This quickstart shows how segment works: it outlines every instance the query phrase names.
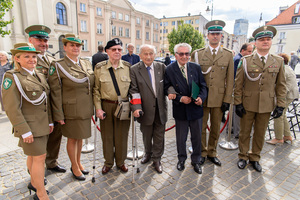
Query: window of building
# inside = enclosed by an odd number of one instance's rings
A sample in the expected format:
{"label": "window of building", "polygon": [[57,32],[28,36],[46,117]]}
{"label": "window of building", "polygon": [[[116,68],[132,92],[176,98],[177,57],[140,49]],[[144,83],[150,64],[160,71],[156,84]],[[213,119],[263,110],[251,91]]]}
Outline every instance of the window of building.
{"label": "window of building", "polygon": [[117,12],[113,11],[112,12],[111,18],[114,19],[116,18],[116,13]]}
{"label": "window of building", "polygon": [[185,20],[185,24],[191,24],[191,20]]}
{"label": "window of building", "polygon": [[175,26],[175,21],[172,21],[172,26]]}
{"label": "window of building", "polygon": [[283,53],[283,45],[278,45],[277,48],[277,53]]}
{"label": "window of building", "polygon": [[140,24],[140,18],[138,16],[136,19],[136,23],[139,24]]}
{"label": "window of building", "polygon": [[158,42],[158,34],[155,34],[155,41]]}
{"label": "window of building", "polygon": [[103,45],[103,41],[98,41],[98,46],[101,45]]}
{"label": "window of building", "polygon": [[97,15],[100,16],[102,16],[102,9],[99,7],[97,7],[96,12],[97,10]]}
{"label": "window of building", "polygon": [[102,34],[102,24],[101,23],[97,23],[97,32],[98,34]]}
{"label": "window of building", "polygon": [[87,32],[87,25],[85,20],[81,20],[81,31],[83,32]]}
{"label": "window of building", "polygon": [[82,40],[83,44],[82,47],[82,51],[88,51],[88,45],[87,40]]}
{"label": "window of building", "polygon": [[119,27],[119,36],[123,36],[123,27]]}
{"label": "window of building", "polygon": [[80,11],[82,12],[86,12],[86,4],[82,3],[80,3]]}
{"label": "window of building", "polygon": [[286,32],[280,32],[279,39],[285,39],[286,38],[286,34],[285,36]]}
{"label": "window of building", "polygon": [[149,32],[146,32],[146,40],[150,40],[150,37]]}
{"label": "window of building", "polygon": [[164,29],[163,32],[164,33],[168,33],[168,29]]}
{"label": "window of building", "polygon": [[57,24],[66,25],[67,25],[67,15],[65,5],[59,2],[56,5],[56,12]]}
{"label": "window of building", "polygon": [[300,9],[300,3],[297,3],[295,7],[295,9],[294,14],[298,14]]}
{"label": "window of building", "polygon": [[119,20],[123,20],[123,14],[121,13],[119,13]]}
{"label": "window of building", "polygon": [[195,24],[199,24],[199,19],[196,19],[195,22]]}
{"label": "window of building", "polygon": [[148,20],[146,20],[146,26],[149,27],[150,25],[150,21]]}
{"label": "window of building", "polygon": [[140,52],[140,45],[136,45],[136,53],[139,54]]}
{"label": "window of building", "polygon": [[136,39],[140,39],[140,30],[137,30],[136,33]]}
{"label": "window of building", "polygon": [[129,22],[129,15],[125,15],[125,21]]}
{"label": "window of building", "polygon": [[112,25],[112,36],[116,36],[116,26]]}
{"label": "window of building", "polygon": [[162,22],[160,22],[160,26],[162,26]]}
{"label": "window of building", "polygon": [[168,22],[164,22],[163,25],[164,26],[168,26]]}
{"label": "window of building", "polygon": [[155,29],[158,30],[158,23],[155,24]]}
{"label": "window of building", "polygon": [[294,23],[299,24],[300,22],[300,16],[297,16],[293,18],[292,23]]}
{"label": "window of building", "polygon": [[125,31],[125,37],[130,37],[130,35],[129,28],[126,28]]}

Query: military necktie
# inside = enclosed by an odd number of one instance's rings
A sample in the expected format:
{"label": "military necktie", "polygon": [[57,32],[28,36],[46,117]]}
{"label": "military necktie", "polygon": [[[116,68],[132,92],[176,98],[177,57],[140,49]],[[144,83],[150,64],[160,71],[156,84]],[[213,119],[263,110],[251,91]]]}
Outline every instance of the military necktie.
{"label": "military necktie", "polygon": [[214,60],[216,56],[216,49],[214,49],[212,51],[213,53],[212,56]]}
{"label": "military necktie", "polygon": [[184,66],[180,66],[181,71],[184,78],[186,79],[186,75],[184,70]]}
{"label": "military necktie", "polygon": [[39,78],[36,74],[37,73],[33,73],[33,76],[40,82],[41,82]]}
{"label": "military necktie", "polygon": [[265,57],[263,56],[262,55],[261,60],[264,68],[265,64]]}
{"label": "military necktie", "polygon": [[151,71],[150,73],[151,67],[149,66],[148,65],[147,69],[150,80],[150,81],[152,85],[152,80]]}
{"label": "military necktie", "polygon": [[49,63],[46,57],[44,56],[42,56],[42,58],[47,65],[49,65]]}

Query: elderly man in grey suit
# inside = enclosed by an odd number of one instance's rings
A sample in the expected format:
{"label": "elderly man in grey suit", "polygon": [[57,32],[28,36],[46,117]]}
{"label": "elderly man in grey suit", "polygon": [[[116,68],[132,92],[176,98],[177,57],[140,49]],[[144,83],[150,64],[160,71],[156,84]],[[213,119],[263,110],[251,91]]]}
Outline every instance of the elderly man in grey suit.
{"label": "elderly man in grey suit", "polygon": [[[144,148],[145,154],[141,161],[142,164],[149,162],[152,156],[154,169],[159,173],[162,173],[163,168],[160,161],[164,151],[164,146],[165,124],[167,120],[167,109],[166,98],[164,94],[164,82],[163,84],[165,70],[165,66],[163,63],[155,62],[154,60],[156,52],[154,46],[145,44],[140,47],[140,53],[139,55],[142,61],[132,66],[130,70],[131,86],[129,91],[132,97],[131,101],[133,114],[141,125],[140,128],[143,135]],[[143,115],[138,114],[143,110]]]}

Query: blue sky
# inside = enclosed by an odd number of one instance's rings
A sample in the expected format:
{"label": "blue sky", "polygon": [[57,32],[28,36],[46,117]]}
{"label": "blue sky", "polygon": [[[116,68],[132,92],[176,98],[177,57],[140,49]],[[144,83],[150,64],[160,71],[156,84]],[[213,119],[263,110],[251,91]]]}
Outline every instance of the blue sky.
{"label": "blue sky", "polygon": [[[259,26],[259,20],[261,12],[262,14],[263,21],[269,21],[276,17],[279,13],[279,7],[284,6],[290,6],[297,2],[297,0],[229,0],[213,0],[213,19],[220,19],[225,21],[226,23],[225,31],[229,33],[233,33],[235,19],[248,19],[249,23],[248,36],[250,36],[255,29]],[[189,12],[192,15],[198,15],[200,12],[206,19],[211,20],[211,14],[205,11],[208,5],[211,9],[211,0],[160,0],[156,1],[150,0],[129,0],[136,9],[140,11],[146,12],[153,15],[158,18],[162,18],[164,16],[168,17],[183,16],[188,15]]]}

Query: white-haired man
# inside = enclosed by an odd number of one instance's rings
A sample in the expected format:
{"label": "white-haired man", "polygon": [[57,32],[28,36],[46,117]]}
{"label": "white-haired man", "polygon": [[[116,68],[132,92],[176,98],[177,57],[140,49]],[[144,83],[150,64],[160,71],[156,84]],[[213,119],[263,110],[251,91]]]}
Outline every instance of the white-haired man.
{"label": "white-haired man", "polygon": [[[163,81],[165,72],[165,64],[154,61],[156,51],[154,46],[145,44],[140,47],[140,57],[142,61],[132,66],[130,69],[131,87],[129,91],[132,97],[132,108],[133,114],[141,124],[140,128],[143,134],[144,149],[145,153],[141,161],[142,164],[148,163],[152,157],[154,168],[158,173],[162,173],[163,168],[160,161],[164,151],[164,144],[165,124],[167,120],[167,109],[166,98],[164,94],[164,85]],[[143,110],[143,115],[138,114]]]}

